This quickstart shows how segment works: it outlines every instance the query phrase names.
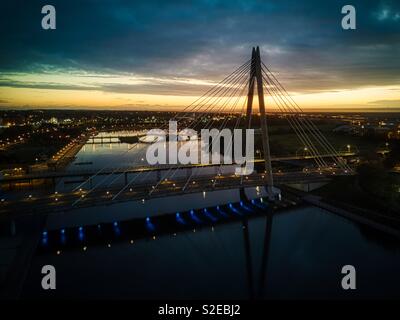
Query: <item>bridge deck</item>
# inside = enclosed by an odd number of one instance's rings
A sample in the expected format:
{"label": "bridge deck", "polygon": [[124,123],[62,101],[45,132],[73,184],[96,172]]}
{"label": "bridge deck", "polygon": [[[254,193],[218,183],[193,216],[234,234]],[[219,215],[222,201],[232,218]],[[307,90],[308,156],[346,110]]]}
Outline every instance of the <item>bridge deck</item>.
{"label": "bridge deck", "polygon": [[[164,181],[153,191],[154,182],[137,183],[127,188],[113,201],[113,197],[121,190],[121,186],[106,189],[104,188],[99,188],[92,191],[85,190],[60,194],[41,194],[30,198],[26,197],[23,199],[7,200],[1,203],[0,208],[0,213],[19,213],[23,214],[38,213],[43,213],[57,211],[66,211],[83,207],[88,207],[127,201],[149,199],[151,194],[151,198],[157,198],[190,193],[209,191],[230,189],[240,187],[253,187],[266,185],[266,175],[259,173],[242,178],[234,175],[216,178],[215,175],[208,175],[195,177],[192,182],[184,188],[187,182],[186,178],[177,179],[173,181]],[[296,172],[289,175],[285,174],[274,174],[274,180],[276,184],[297,183],[307,183],[326,182],[330,181],[330,177],[314,173],[306,174]],[[215,185],[211,180],[216,179]]]}
{"label": "bridge deck", "polygon": [[[172,169],[186,169],[204,167],[218,167],[222,165],[218,164],[200,164],[178,165],[173,166],[166,164],[168,165],[148,166],[127,167],[121,168],[103,168],[100,170],[91,169],[91,170],[56,171],[41,171],[20,175],[6,176],[0,179],[0,183],[5,183],[21,181],[28,181],[38,179],[47,179],[73,177],[84,177],[96,175],[125,174],[124,173],[128,174],[135,173],[153,171],[162,171]],[[272,157],[271,161],[309,160],[314,158],[311,156],[284,156],[280,157]],[[255,159],[253,163],[263,163],[265,159]],[[356,153],[348,152],[341,156],[352,156]],[[331,157],[334,155],[324,155],[324,157]],[[232,166],[232,164],[226,164],[222,166]]]}

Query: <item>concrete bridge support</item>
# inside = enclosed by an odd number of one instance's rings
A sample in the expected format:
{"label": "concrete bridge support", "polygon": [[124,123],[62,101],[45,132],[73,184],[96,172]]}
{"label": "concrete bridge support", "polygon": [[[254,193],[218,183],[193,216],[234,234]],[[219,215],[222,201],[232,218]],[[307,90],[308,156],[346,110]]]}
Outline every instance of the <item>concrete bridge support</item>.
{"label": "concrete bridge support", "polygon": [[261,125],[262,139],[264,156],[265,168],[268,177],[267,182],[267,187],[268,195],[270,199],[274,199],[273,184],[274,186],[273,180],[271,160],[269,141],[269,137],[267,123],[264,99],[263,81],[262,74],[260,52],[259,47],[255,47],[257,48],[253,48],[252,57],[249,80],[249,84],[247,104],[247,110],[246,115],[247,121],[247,127],[251,129],[251,119],[253,104],[253,100],[255,83],[257,83],[257,88]]}

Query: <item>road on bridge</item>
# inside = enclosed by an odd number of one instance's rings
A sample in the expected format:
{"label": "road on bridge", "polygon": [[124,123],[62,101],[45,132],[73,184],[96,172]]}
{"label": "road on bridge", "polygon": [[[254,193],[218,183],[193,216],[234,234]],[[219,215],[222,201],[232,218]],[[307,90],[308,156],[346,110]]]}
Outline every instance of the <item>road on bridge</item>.
{"label": "road on bridge", "polygon": [[[229,189],[240,187],[248,187],[263,186],[267,183],[265,174],[261,173],[255,173],[247,176],[228,175],[213,175],[197,176],[193,178],[187,186],[187,178],[162,181],[157,187],[155,182],[149,183],[149,182],[133,185],[119,194],[117,199],[113,200],[114,196],[121,190],[121,186],[107,189],[102,188],[89,191],[82,188],[74,192],[45,194],[36,195],[32,194],[21,199],[7,200],[2,201],[0,205],[0,214],[28,214],[35,213],[42,214],[54,211],[65,211],[74,209],[84,207],[108,204],[125,201],[140,200],[145,201],[150,198],[149,194],[151,193],[151,198],[169,196],[190,193]],[[317,172],[293,172],[289,173],[278,173],[274,174],[274,180],[276,184],[301,183],[326,182],[330,181],[331,177]]]}

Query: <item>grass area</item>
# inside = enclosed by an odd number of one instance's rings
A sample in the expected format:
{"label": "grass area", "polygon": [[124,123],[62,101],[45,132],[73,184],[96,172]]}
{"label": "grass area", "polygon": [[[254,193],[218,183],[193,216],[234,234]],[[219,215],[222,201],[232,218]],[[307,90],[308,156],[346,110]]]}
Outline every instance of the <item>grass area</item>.
{"label": "grass area", "polygon": [[354,205],[362,208],[371,209],[381,209],[380,205],[372,198],[367,196],[367,194],[361,189],[359,185],[357,176],[339,176],[323,187],[312,192],[322,197]]}
{"label": "grass area", "polygon": [[360,181],[361,180],[359,175],[355,175],[353,176],[339,176],[323,187],[312,192],[314,194],[330,200],[341,202],[374,212],[399,216],[399,215],[394,214],[400,210],[400,198],[396,188],[393,188],[396,183],[396,179],[382,177],[379,181],[370,182],[376,184],[376,189],[372,190],[365,187]]}
{"label": "grass area", "polygon": [[[384,141],[377,139],[372,139],[369,137],[364,137],[354,136],[346,134],[333,132],[333,129],[338,125],[335,123],[321,123],[317,125],[319,129],[325,137],[335,149],[335,150],[344,152],[349,150],[347,146],[350,145],[350,151],[359,151],[361,154],[372,153],[377,149],[383,145]],[[272,123],[269,127],[269,132],[271,152],[274,155],[294,155],[298,152],[301,153],[301,149],[305,146],[294,131],[289,125],[277,124]],[[257,134],[255,138],[256,148],[262,150],[261,136]],[[316,140],[312,139],[315,146],[322,152],[324,150]]]}
{"label": "grass area", "polygon": [[67,139],[47,139],[44,141],[38,141],[31,139],[32,140],[22,143],[18,144],[6,149],[0,151],[0,168],[4,169],[18,165],[22,166],[35,164],[39,161],[43,161],[43,159],[48,159],[52,157],[59,149],[67,143]]}
{"label": "grass area", "polygon": [[[325,134],[325,136],[332,146],[338,151],[348,151],[347,145],[350,145],[350,149],[351,151],[355,150],[362,153],[373,152],[382,144],[382,142],[361,137],[331,133],[329,134]],[[270,134],[270,141],[271,153],[275,155],[294,155],[301,150],[304,146],[295,133],[285,133],[281,134]],[[257,148],[262,150],[261,138],[262,137],[256,136],[255,140]],[[323,150],[319,143],[314,142],[314,145],[322,152]]]}

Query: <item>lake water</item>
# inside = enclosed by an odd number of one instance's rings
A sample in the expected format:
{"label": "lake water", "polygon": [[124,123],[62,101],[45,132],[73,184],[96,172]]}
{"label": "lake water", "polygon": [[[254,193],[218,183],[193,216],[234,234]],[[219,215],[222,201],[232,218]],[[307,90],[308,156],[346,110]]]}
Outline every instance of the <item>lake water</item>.
{"label": "lake water", "polygon": [[[125,184],[125,177],[123,173],[127,170],[145,166],[149,166],[146,156],[146,151],[149,145],[146,143],[109,143],[109,139],[105,139],[103,144],[98,143],[94,144],[87,142],[76,155],[75,159],[66,167],[66,171],[81,172],[101,173],[91,178],[90,182],[84,178],[71,177],[62,179],[57,183],[56,190],[62,192],[70,191],[78,186],[84,189],[117,187]],[[183,178],[192,175],[192,177],[210,174],[234,174],[234,167],[225,165],[206,168],[200,168],[190,169],[180,168],[169,171],[165,170],[161,172],[161,178]],[[152,181],[157,182],[160,177],[156,172],[144,172],[139,174],[131,173],[127,176],[127,182],[133,184],[148,181]],[[128,136],[135,135],[135,132],[128,132],[119,131],[115,132],[99,133],[96,137],[97,143],[100,137],[121,136]],[[179,143],[178,148],[183,144],[192,144],[197,142],[188,141]],[[105,172],[112,172],[115,174],[109,175],[102,175],[103,170]],[[119,138],[112,138],[111,142],[117,142]]]}
{"label": "lake water", "polygon": [[[242,221],[203,229],[159,237],[154,240],[138,240],[134,244],[126,243],[112,244],[111,248],[99,246],[91,247],[85,252],[80,250],[54,255],[35,256],[24,289],[24,297],[124,298],[146,299],[163,298],[248,298],[261,290],[263,298],[319,298],[400,297],[400,247],[398,242],[326,211],[313,207],[302,207],[272,216],[270,248],[267,258],[263,257],[266,231],[268,226],[267,217],[259,217],[248,220],[248,229],[243,229]],[[57,290],[49,292],[40,289],[41,267],[46,264],[55,265],[57,272]],[[341,267],[348,264],[353,265],[357,272],[357,291],[344,291],[340,285],[342,277]],[[246,236],[250,244],[246,250]]]}
{"label": "lake water", "polygon": [[[400,242],[396,240],[326,211],[315,207],[298,207],[282,213],[249,219],[247,228],[243,228],[245,222],[236,222],[178,234],[161,236],[154,240],[144,239],[131,243],[115,243],[110,248],[100,246],[54,255],[34,256],[23,290],[23,297],[45,298],[52,297],[95,298],[176,299],[180,298],[241,299],[257,296],[276,299],[297,298],[367,298],[400,297]],[[69,213],[49,216],[48,228],[58,228],[64,225],[78,225],[98,221],[109,221],[176,211],[196,207],[203,207],[233,201],[238,198],[238,190],[228,190],[217,193],[188,195],[152,200],[145,204],[130,202],[101,207],[79,209]],[[93,161],[92,165],[101,166],[109,163],[123,165],[120,154],[129,147],[124,144],[115,144],[111,146],[87,146],[77,154],[77,161]],[[46,264],[54,265],[57,271],[57,290],[41,290],[41,267]],[[346,291],[341,288],[341,270],[344,265],[353,265],[357,272],[357,289]],[[142,157],[139,151],[135,159],[129,159],[126,164],[133,164]]]}

